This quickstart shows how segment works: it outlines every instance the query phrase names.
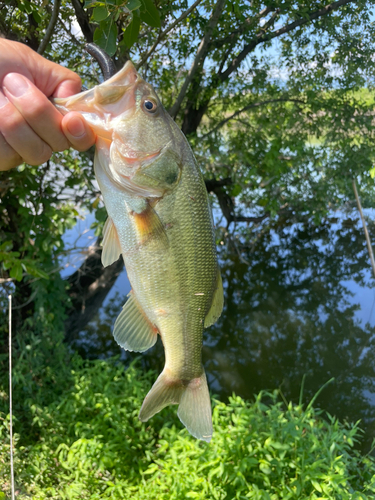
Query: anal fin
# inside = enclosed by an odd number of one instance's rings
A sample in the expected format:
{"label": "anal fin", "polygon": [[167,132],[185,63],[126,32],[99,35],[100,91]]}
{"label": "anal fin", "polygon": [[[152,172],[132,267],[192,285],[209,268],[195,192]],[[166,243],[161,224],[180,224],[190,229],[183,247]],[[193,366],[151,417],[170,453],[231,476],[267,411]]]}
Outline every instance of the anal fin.
{"label": "anal fin", "polygon": [[115,323],[113,334],[117,343],[127,351],[142,352],[146,351],[156,343],[158,330],[149,320],[143,310],[132,290],[128,295],[128,299],[123,308]]}
{"label": "anal fin", "polygon": [[206,328],[214,324],[221,315],[224,303],[223,288],[221,275],[220,268],[218,268],[217,275],[216,287],[213,296],[212,303],[210,309],[207,314],[205,319],[204,326]]}
{"label": "anal fin", "polygon": [[101,258],[103,266],[106,267],[117,261],[120,256],[121,252],[121,248],[119,240],[116,229],[112,220],[109,216],[105,223],[103,230],[103,238],[102,245],[103,249]]}

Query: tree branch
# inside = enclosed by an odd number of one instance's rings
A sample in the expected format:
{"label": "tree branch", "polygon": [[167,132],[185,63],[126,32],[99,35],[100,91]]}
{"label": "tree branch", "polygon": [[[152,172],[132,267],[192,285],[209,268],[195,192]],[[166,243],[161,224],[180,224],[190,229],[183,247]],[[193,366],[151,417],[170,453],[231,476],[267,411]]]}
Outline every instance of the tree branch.
{"label": "tree branch", "polygon": [[208,51],[211,38],[225,5],[225,0],[218,0],[213,11],[198,49],[195,58],[191,67],[183,84],[179,94],[175,102],[169,111],[170,115],[175,118],[179,110],[188,88],[194,77],[201,63],[203,63]]}
{"label": "tree branch", "polygon": [[140,62],[136,66],[137,70],[138,69],[143,66],[146,61],[152,54],[155,50],[157,46],[166,36],[171,30],[191,13],[203,0],[196,0],[189,9],[187,9],[184,13],[162,32],[160,32],[156,40],[150,50],[142,57]]}
{"label": "tree branch", "polygon": [[208,191],[214,193],[217,197],[220,207],[224,216],[227,221],[227,225],[229,226],[231,222],[237,222],[258,223],[269,217],[269,211],[260,216],[250,216],[236,215],[234,211],[235,206],[233,200],[223,188],[224,186],[233,185],[233,181],[230,177],[228,178],[218,180],[214,179],[205,180],[205,184]]}
{"label": "tree branch", "polygon": [[270,214],[271,213],[267,212],[260,216],[235,216],[234,214],[233,222],[238,222],[255,223],[259,223],[261,222],[270,216]]}
{"label": "tree branch", "polygon": [[202,139],[206,137],[214,132],[223,126],[229,121],[233,119],[245,111],[265,105],[272,103],[279,102],[296,102],[301,104],[305,104],[305,102],[301,100],[289,98],[285,97],[286,98],[271,99],[264,101],[250,104],[237,111],[228,117],[222,120],[211,130],[202,136],[201,137]]}
{"label": "tree branch", "polygon": [[238,27],[239,28],[226,37],[220,40],[211,40],[210,47],[219,48],[228,43],[236,42],[239,36],[244,33],[247,29],[253,25],[255,21],[264,17],[270,12],[272,11],[272,7],[266,7],[260,12],[251,18],[248,18]]}
{"label": "tree branch", "polygon": [[54,0],[52,13],[51,16],[50,21],[47,28],[44,36],[38,48],[37,53],[41,55],[43,54],[50,40],[54,30],[56,23],[57,23],[59,11],[61,3],[61,0]]}
{"label": "tree branch", "polygon": [[122,270],[124,265],[122,257],[111,265],[104,268],[101,262],[101,256],[102,250],[97,241],[95,246],[90,249],[91,251],[79,269],[66,280],[70,285],[68,292],[73,305],[71,309],[67,310],[67,317],[65,324],[66,340],[69,341],[73,336],[84,328],[97,312],[116,280]]}
{"label": "tree branch", "polygon": [[280,10],[281,9],[277,8],[270,18],[264,25],[260,27],[261,32],[265,33],[270,27],[274,25],[276,19],[280,12]]}
{"label": "tree branch", "polygon": [[85,38],[88,43],[93,43],[93,29],[90,23],[88,13],[83,9],[83,5],[81,4],[80,0],[72,0],[72,4],[79,24],[83,34]]}
{"label": "tree branch", "polygon": [[71,30],[69,30],[61,19],[58,19],[59,24],[73,43],[77,46],[81,48],[82,48],[83,42],[80,42],[71,32]]}
{"label": "tree branch", "polygon": [[302,18],[279,29],[271,33],[265,34],[259,34],[248,44],[244,48],[237,57],[232,60],[226,71],[218,74],[219,79],[222,81],[226,80],[230,75],[230,74],[236,70],[251,51],[259,44],[271,40],[295,29],[295,28],[306,24],[313,20],[326,15],[344,5],[356,2],[356,0],[338,0],[312,13],[306,18]]}
{"label": "tree branch", "polygon": [[215,192],[215,189],[228,185],[232,185],[233,183],[232,179],[230,177],[218,180],[214,179],[209,179],[205,180],[205,182],[206,188],[208,192]]}

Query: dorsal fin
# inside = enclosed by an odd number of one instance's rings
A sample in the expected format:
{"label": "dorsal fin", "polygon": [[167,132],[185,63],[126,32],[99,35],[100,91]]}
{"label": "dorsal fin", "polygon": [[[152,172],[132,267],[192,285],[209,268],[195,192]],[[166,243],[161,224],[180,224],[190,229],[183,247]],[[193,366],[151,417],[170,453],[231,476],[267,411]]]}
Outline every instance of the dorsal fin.
{"label": "dorsal fin", "polygon": [[138,301],[133,291],[128,294],[128,299],[123,308],[115,323],[113,334],[117,343],[127,351],[142,352],[146,351],[156,343],[158,330],[149,320]]}
{"label": "dorsal fin", "polygon": [[221,315],[224,303],[223,290],[222,280],[220,270],[218,267],[217,276],[217,281],[216,288],[214,292],[211,306],[207,314],[205,320],[204,325],[205,329],[215,323],[220,316]]}
{"label": "dorsal fin", "polygon": [[106,267],[117,261],[121,254],[121,248],[119,240],[116,229],[112,220],[109,216],[103,228],[103,236],[102,245],[103,249],[101,258],[103,266]]}

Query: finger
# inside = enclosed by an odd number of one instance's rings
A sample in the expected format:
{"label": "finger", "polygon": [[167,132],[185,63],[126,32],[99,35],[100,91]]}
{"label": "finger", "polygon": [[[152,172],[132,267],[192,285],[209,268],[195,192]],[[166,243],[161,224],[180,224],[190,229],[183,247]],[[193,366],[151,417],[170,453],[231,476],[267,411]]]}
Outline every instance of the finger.
{"label": "finger", "polygon": [[62,151],[69,148],[69,144],[61,129],[61,124],[62,116],[44,94],[25,77],[16,73],[10,73],[3,78],[3,87],[5,95],[12,103],[23,117],[34,132],[46,143],[50,146],[53,151]]}
{"label": "finger", "polygon": [[38,165],[48,160],[52,153],[50,146],[43,141],[30,127],[12,103],[8,101],[4,95],[0,92],[0,132],[9,146],[27,163],[34,165]]}
{"label": "finger", "polygon": [[88,125],[82,116],[77,112],[71,112],[63,117],[62,124],[62,129],[73,148],[79,151],[84,151],[90,148],[95,142],[96,137],[92,129]]}
{"label": "finger", "polygon": [[6,171],[11,169],[19,165],[23,162],[22,158],[18,155],[14,149],[10,147],[8,143],[5,140],[1,133],[0,136],[0,171]]}
{"label": "finger", "polygon": [[[60,83],[58,85],[53,93],[53,97],[57,97],[61,98],[68,97],[77,93],[81,92],[82,85],[81,78],[76,74],[69,70],[67,70],[67,74],[65,75],[65,79]],[[61,80],[61,66],[58,66],[58,74]]]}

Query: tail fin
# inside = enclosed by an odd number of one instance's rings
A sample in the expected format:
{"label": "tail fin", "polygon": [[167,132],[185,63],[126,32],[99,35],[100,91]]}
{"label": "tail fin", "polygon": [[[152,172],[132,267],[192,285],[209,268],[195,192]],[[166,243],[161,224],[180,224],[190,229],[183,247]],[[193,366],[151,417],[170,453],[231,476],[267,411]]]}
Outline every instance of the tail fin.
{"label": "tail fin", "polygon": [[163,371],[160,375],[143,402],[139,416],[140,421],[146,421],[166,406],[170,404],[179,404],[178,415],[181,421],[192,435],[198,439],[204,440],[208,442],[211,440],[213,430],[212,428],[211,405],[205,372],[198,378],[192,379],[186,386],[179,380],[172,380]]}
{"label": "tail fin", "polygon": [[205,372],[203,371],[201,377],[191,380],[182,395],[178,411],[178,416],[189,432],[198,439],[204,440],[208,442],[210,441],[213,433],[211,404]]}

